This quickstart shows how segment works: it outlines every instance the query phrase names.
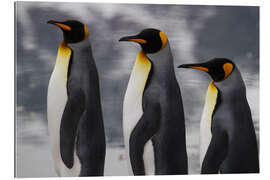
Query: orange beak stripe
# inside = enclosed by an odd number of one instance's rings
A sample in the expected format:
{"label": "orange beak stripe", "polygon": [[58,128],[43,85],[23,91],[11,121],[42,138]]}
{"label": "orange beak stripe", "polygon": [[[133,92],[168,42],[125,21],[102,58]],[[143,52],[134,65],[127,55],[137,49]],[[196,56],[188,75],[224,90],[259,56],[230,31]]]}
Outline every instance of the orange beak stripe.
{"label": "orange beak stripe", "polygon": [[71,27],[70,27],[67,25],[66,25],[59,23],[55,23],[55,25],[56,25],[63,29],[67,31],[71,31]]}
{"label": "orange beak stripe", "polygon": [[200,70],[205,72],[209,72],[209,69],[204,67],[198,67],[194,66],[189,68]]}
{"label": "orange beak stripe", "polygon": [[143,39],[129,39],[129,41],[131,41],[144,44],[148,42],[147,41]]}

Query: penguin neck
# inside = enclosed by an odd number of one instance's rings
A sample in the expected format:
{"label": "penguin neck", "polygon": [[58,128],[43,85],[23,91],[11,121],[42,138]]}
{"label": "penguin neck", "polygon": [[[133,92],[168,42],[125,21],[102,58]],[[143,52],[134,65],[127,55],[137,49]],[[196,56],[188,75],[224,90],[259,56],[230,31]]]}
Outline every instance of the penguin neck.
{"label": "penguin neck", "polygon": [[[86,39],[80,42],[76,43],[72,43],[68,45],[72,50],[73,51],[73,55],[77,60],[72,61],[73,66],[82,65],[84,66],[89,64],[89,63],[93,64],[95,63],[93,58],[92,55],[92,50],[90,42],[88,38],[86,38]],[[91,58],[85,58],[88,57],[91,56]]]}
{"label": "penguin neck", "polygon": [[246,97],[246,90],[245,85],[240,72],[237,67],[235,67],[232,73],[224,80],[220,82],[214,82],[217,88],[221,91],[221,95],[227,98],[223,99],[225,100],[226,99],[230,100],[231,99],[238,99],[242,97]]}
{"label": "penguin neck", "polygon": [[152,63],[151,74],[152,75],[151,78],[152,80],[156,80],[160,82],[160,83],[164,83],[167,82],[168,77],[171,76],[175,76],[173,60],[172,54],[171,53],[169,41],[167,41],[167,43],[165,47],[163,49],[156,53],[151,54],[147,54],[147,56],[151,62]]}
{"label": "penguin neck", "polygon": [[62,77],[66,83],[68,68],[69,64],[71,55],[72,53],[71,49],[70,49],[64,41],[62,41],[59,46],[58,51],[56,62],[54,69],[54,72],[60,75],[59,77]]}
{"label": "penguin neck", "polygon": [[57,63],[62,63],[62,61],[68,60],[70,59],[66,59],[61,56],[66,56],[70,55],[71,51],[71,50],[65,41],[62,41],[59,46],[58,51],[58,56],[56,62]]}
{"label": "penguin neck", "polygon": [[75,48],[90,47],[91,46],[90,43],[89,39],[87,38],[81,41],[76,43],[72,43],[68,44],[70,46],[68,47]]}

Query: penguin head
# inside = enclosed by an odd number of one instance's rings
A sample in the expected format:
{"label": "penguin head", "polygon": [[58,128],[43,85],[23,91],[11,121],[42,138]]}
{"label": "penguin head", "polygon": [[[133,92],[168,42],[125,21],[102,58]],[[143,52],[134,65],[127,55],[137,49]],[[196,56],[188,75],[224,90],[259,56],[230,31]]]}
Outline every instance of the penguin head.
{"label": "penguin head", "polygon": [[208,73],[212,78],[215,82],[217,82],[225,80],[233,71],[235,67],[235,65],[231,60],[223,58],[215,58],[206,62],[197,64],[184,64],[177,67],[180,68],[190,68],[200,70]]}
{"label": "penguin head", "polygon": [[76,43],[85,40],[88,36],[88,30],[86,26],[80,22],[75,20],[70,20],[62,22],[51,20],[47,22],[47,23],[55,25],[59,27],[63,32],[64,37],[64,41],[67,43]]}
{"label": "penguin head", "polygon": [[167,43],[167,38],[164,32],[161,31],[156,29],[144,29],[138,34],[133,36],[129,36],[123,37],[118,41],[129,41],[139,43],[142,48],[142,49],[146,54],[149,53],[149,54],[158,52],[159,51],[164,48]]}

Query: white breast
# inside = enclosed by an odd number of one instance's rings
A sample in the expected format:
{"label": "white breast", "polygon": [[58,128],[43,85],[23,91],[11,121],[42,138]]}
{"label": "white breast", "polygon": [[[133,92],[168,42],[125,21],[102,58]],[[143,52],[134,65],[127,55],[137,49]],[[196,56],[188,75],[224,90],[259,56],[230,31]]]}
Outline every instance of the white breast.
{"label": "white breast", "polygon": [[[151,69],[151,63],[142,51],[138,53],[136,61],[132,71],[126,92],[124,100],[123,109],[123,122],[124,138],[128,163],[129,174],[133,175],[133,172],[131,166],[129,154],[129,143],[130,135],[143,114],[142,105],[142,98],[144,89],[149,73]],[[154,156],[152,142],[150,139],[145,145],[143,157],[144,161],[145,168],[145,172],[147,175],[154,174]]]}
{"label": "white breast", "polygon": [[204,107],[200,124],[200,167],[201,167],[206,153],[209,145],[211,141],[212,136],[211,131],[211,127],[212,115],[215,108],[218,92],[218,91],[213,82],[214,81],[212,81],[209,86],[208,89],[206,96],[205,103]]}
{"label": "white breast", "polygon": [[47,103],[47,112],[48,124],[49,136],[51,147],[54,162],[56,171],[58,176],[78,176],[80,172],[80,163],[78,158],[76,154],[76,148],[74,154],[74,166],[70,169],[66,167],[62,160],[60,153],[60,128],[61,120],[67,100],[67,91],[66,86],[68,66],[69,61],[71,53],[70,49],[66,47],[60,47],[64,45],[61,44],[59,48],[56,62],[55,67],[50,79],[48,88]]}

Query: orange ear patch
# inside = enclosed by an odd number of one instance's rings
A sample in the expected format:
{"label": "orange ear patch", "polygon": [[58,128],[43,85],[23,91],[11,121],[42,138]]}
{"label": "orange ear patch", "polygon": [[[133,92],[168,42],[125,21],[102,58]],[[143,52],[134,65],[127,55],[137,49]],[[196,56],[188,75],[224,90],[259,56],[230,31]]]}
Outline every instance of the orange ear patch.
{"label": "orange ear patch", "polygon": [[159,35],[161,39],[162,43],[162,48],[160,49],[163,49],[167,43],[167,38],[164,32],[160,32]]}
{"label": "orange ear patch", "polygon": [[226,79],[231,73],[233,69],[233,64],[229,63],[225,63],[223,66],[223,69],[225,73],[225,75],[224,79]]}
{"label": "orange ear patch", "polygon": [[89,34],[87,26],[84,25],[84,39],[86,39],[87,38]]}

